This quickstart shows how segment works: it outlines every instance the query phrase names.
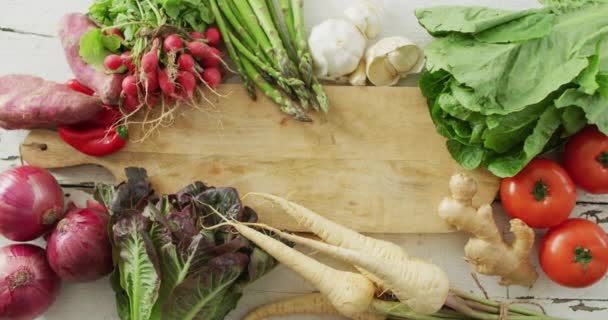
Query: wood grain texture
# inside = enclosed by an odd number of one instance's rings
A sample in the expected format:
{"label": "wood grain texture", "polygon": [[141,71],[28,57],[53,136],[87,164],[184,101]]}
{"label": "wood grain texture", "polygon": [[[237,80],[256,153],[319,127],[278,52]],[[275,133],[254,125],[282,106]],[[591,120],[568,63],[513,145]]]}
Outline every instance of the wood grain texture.
{"label": "wood grain texture", "polygon": [[[24,162],[47,168],[53,168],[86,164],[98,164],[110,170],[118,180],[124,179],[123,168],[130,166],[140,166],[146,168],[156,189],[163,193],[174,192],[194,180],[202,180],[210,184],[234,186],[244,193],[252,191],[273,193],[303,204],[332,219],[364,232],[382,233],[447,232],[452,230],[435,214],[437,205],[447,193],[448,180],[453,173],[462,170],[451,158],[445,147],[444,139],[436,133],[427,111],[424,99],[417,88],[383,88],[327,87],[334,109],[326,116],[317,116],[312,124],[298,122],[284,117],[271,102],[262,97],[258,102],[250,101],[240,85],[224,85],[221,92],[229,98],[216,98],[211,113],[185,108],[172,127],[165,128],[141,143],[132,143],[122,152],[103,158],[91,158],[78,153],[59,139],[54,131],[33,130],[20,148]],[[302,232],[296,223],[279,210],[263,202],[250,200],[250,204],[260,212],[264,221],[279,227]],[[480,195],[477,201],[486,203],[494,200],[498,187],[498,179],[482,171],[472,173],[480,183]],[[139,126],[131,126],[132,138],[136,140],[143,134]]]}

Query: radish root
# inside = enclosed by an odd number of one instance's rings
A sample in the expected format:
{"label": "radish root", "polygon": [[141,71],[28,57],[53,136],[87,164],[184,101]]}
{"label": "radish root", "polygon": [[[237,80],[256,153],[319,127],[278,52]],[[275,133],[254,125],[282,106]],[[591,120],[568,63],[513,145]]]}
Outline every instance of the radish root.
{"label": "radish root", "polygon": [[531,286],[539,276],[530,263],[529,257],[534,241],[534,233],[532,229],[519,219],[510,220],[511,231],[516,239],[509,245],[505,243],[493,218],[492,208],[490,204],[483,205],[478,208],[474,207],[472,201],[477,191],[477,184],[473,179],[463,174],[455,174],[450,181],[450,190],[451,196],[444,199],[440,204],[438,210],[440,217],[456,228],[474,235],[465,246],[465,258],[480,274],[501,276],[500,284],[505,286],[513,285]]}
{"label": "radish root", "polygon": [[[323,315],[335,316],[340,314],[332,305],[328,299],[322,293],[310,293],[276,301],[259,307],[253,310],[244,317],[243,320],[260,320],[275,317],[279,317],[296,314]],[[350,318],[356,320],[385,320],[384,316],[377,314],[366,313]]]}

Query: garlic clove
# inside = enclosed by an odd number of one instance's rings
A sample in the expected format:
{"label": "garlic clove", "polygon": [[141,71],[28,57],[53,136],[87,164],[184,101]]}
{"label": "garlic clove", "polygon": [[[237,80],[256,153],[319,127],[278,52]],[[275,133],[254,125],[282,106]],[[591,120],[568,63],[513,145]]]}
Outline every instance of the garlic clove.
{"label": "garlic clove", "polygon": [[351,85],[356,86],[365,86],[367,81],[366,71],[365,66],[365,61],[366,60],[362,59],[359,64],[357,68],[349,77],[348,81]]}
{"label": "garlic clove", "polygon": [[395,84],[402,78],[412,73],[416,73],[421,71],[424,65],[424,55],[421,49],[409,39],[402,37],[389,37],[381,40],[368,49],[365,56],[367,76],[371,83],[377,86],[390,86]]}
{"label": "garlic clove", "polygon": [[364,0],[365,1],[360,1],[348,7],[344,12],[347,20],[354,24],[367,39],[374,39],[381,33],[382,27],[381,20],[382,20],[379,8],[375,4],[370,1]]}
{"label": "garlic clove", "polygon": [[353,24],[344,20],[334,19],[329,19],[314,27],[311,32],[308,41],[314,64],[314,68],[316,76],[325,80],[335,80],[344,77],[348,77],[357,67],[364,54],[366,42],[365,38]]}

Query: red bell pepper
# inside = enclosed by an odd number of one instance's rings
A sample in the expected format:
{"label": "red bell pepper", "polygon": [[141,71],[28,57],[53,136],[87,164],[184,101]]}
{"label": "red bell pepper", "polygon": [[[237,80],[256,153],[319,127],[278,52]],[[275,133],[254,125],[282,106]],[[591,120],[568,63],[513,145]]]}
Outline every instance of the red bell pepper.
{"label": "red bell pepper", "polygon": [[[128,134],[124,126],[114,127],[114,125],[122,116],[119,110],[111,106],[104,105],[96,118],[88,121],[69,126],[59,126],[57,129],[62,140],[84,154],[92,156],[104,156],[115,152],[123,148],[127,143]],[[68,84],[73,90],[92,95],[92,91],[87,92],[86,89],[90,90],[75,80],[71,80]]]}
{"label": "red bell pepper", "polygon": [[69,88],[73,90],[90,96],[94,95],[94,91],[80,83],[79,81],[75,79],[71,79],[66,82],[66,84]]}

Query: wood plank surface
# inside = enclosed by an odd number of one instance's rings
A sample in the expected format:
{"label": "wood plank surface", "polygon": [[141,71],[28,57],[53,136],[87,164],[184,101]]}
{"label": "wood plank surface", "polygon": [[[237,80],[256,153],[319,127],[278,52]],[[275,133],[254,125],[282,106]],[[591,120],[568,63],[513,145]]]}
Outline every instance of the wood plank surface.
{"label": "wood plank surface", "polygon": [[[38,36],[29,33],[54,35],[58,19],[66,12],[76,11],[84,12],[93,0],[59,0],[51,1],[29,0],[5,0],[0,15],[0,56],[6,63],[0,64],[0,74],[16,73],[35,74],[48,79],[62,82],[72,77],[58,39]],[[493,299],[520,300],[538,303],[543,306],[547,313],[566,319],[589,320],[608,320],[608,277],[586,289],[572,289],[561,287],[542,275],[534,288],[511,287],[507,288],[498,285],[496,278],[479,275],[483,287]],[[470,276],[472,269],[462,258],[462,251],[468,237],[465,233],[444,234],[375,234],[374,236],[402,245],[411,255],[431,260],[447,272],[454,287],[483,295]],[[471,5],[488,6],[507,9],[525,9],[540,6],[537,0],[512,0],[506,1],[484,0],[371,0],[382,4],[384,9],[382,37],[403,35],[424,46],[433,39],[418,24],[413,14],[414,9],[434,5]],[[115,310],[114,296],[106,278],[92,283],[83,284],[65,283],[58,299],[40,320],[118,320]],[[226,320],[239,320],[250,310],[265,303],[315,290],[301,278],[286,268],[279,266],[276,270],[248,287],[236,310],[230,313]],[[579,202],[571,217],[582,216],[598,222],[608,232],[608,195],[592,195],[581,191],[577,194]],[[113,178],[108,171],[96,166],[81,166],[72,168],[51,170],[61,183],[72,185],[86,184],[92,181],[112,182]],[[306,21],[308,29],[326,19],[340,17],[345,6],[354,0],[305,0]],[[19,147],[29,132],[0,130],[0,170],[20,165]],[[83,205],[89,195],[72,188],[65,188],[67,200]],[[346,318],[323,316],[289,316],[284,320],[340,320]],[[506,216],[500,205],[495,204],[495,214],[501,227],[507,234],[508,226]],[[402,81],[401,85],[415,86],[417,77],[413,75]],[[537,270],[541,272],[535,248],[531,259]],[[540,229],[537,233],[537,244],[545,233]],[[12,242],[0,237],[0,244],[5,245]],[[44,241],[40,239],[36,243],[44,247]],[[227,81],[238,81],[235,76]]]}
{"label": "wood plank surface", "polygon": [[[316,115],[313,123],[303,123],[284,117],[272,102],[261,96],[257,102],[250,100],[241,85],[223,85],[219,96],[214,98],[211,105],[200,106],[208,111],[201,111],[187,106],[181,107],[172,126],[160,129],[141,143],[134,142],[121,152],[104,158],[95,158],[82,155],[60,140],[55,131],[33,130],[21,147],[22,159],[27,163],[47,168],[54,168],[87,164],[97,164],[109,169],[118,180],[124,180],[124,167],[139,166],[146,168],[156,189],[163,193],[175,192],[196,179],[215,185],[234,186],[242,192],[267,192],[287,197],[360,231],[374,233],[424,233],[453,231],[436,215],[437,204],[447,193],[448,179],[454,172],[463,171],[451,158],[445,147],[444,138],[437,134],[428,113],[424,99],[417,88],[326,87],[334,107],[328,115]],[[261,201],[250,200],[249,204],[260,212],[263,221],[281,228],[304,231],[279,209]],[[498,179],[482,170],[472,173],[480,183],[479,203],[492,202],[498,189]],[[143,136],[142,126],[131,125],[131,139],[136,141]]]}

